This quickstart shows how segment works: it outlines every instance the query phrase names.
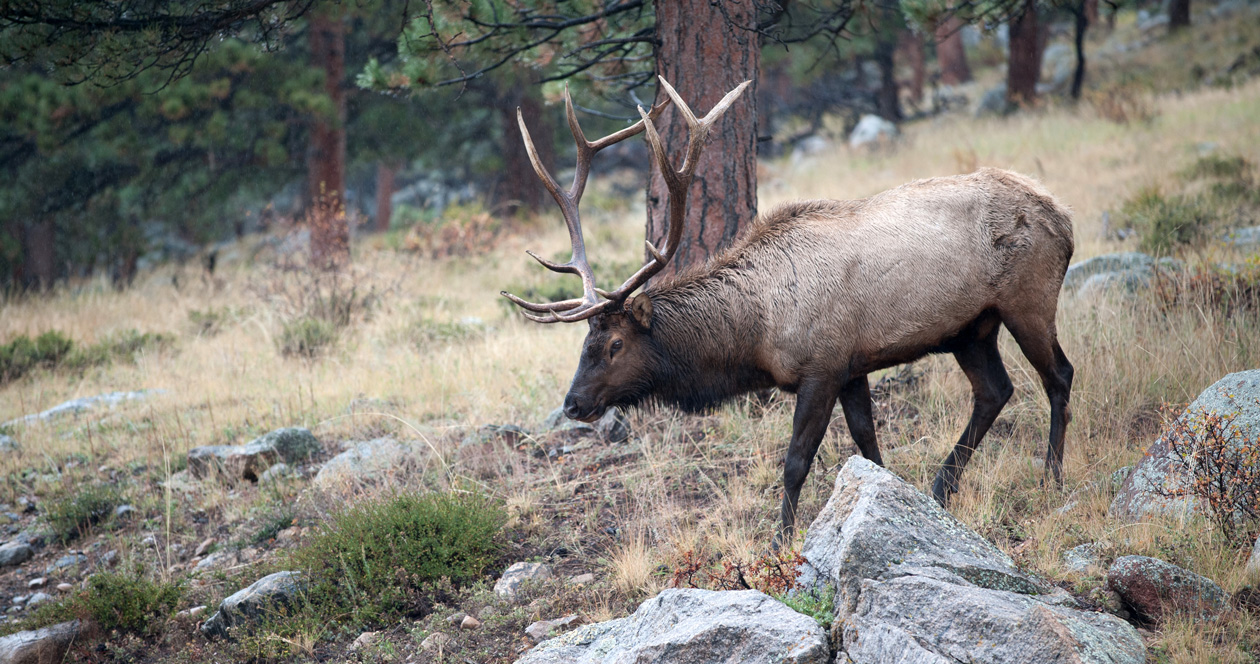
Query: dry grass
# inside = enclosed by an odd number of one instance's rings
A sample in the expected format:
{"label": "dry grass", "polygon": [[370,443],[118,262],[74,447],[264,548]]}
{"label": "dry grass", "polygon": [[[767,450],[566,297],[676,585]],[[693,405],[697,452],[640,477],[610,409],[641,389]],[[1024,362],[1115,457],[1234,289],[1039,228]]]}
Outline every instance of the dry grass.
{"label": "dry grass", "polygon": [[[258,272],[248,260],[229,261],[212,280],[178,267],[165,267],[122,294],[99,282],[78,283],[45,296],[0,302],[0,340],[56,328],[85,343],[122,328],[175,334],[174,348],[79,374],[39,373],[0,388],[0,422],[42,409],[73,397],[142,387],[167,391],[147,401],[15,431],[25,451],[0,457],[0,473],[17,478],[23,469],[86,454],[88,466],[142,464],[158,469],[196,445],[238,443],[275,426],[306,425],[326,442],[393,434],[426,446],[425,465],[400,481],[421,484],[473,483],[506,500],[516,525],[547,547],[564,546],[590,569],[602,569],[612,588],[584,609],[594,619],[613,617],[626,597],[644,597],[664,586],[667,568],[689,550],[749,560],[762,552],[778,517],[778,474],[790,430],[791,398],[764,404],[742,399],[705,418],[683,418],[667,412],[635,413],[637,440],[615,451],[627,458],[584,471],[538,454],[539,441],[496,442],[476,453],[459,445],[462,434],[486,423],[536,424],[561,400],[585,326],[536,326],[508,314],[496,293],[505,286],[551,279],[522,254],[526,247],[553,253],[567,245],[559,223],[533,235],[508,235],[493,254],[431,260],[391,250],[389,238],[369,237],[356,248],[355,261],[378,286],[396,285],[330,354],[316,360],[285,359],[275,348],[279,314],[251,293]],[[1158,406],[1186,402],[1227,372],[1260,366],[1260,324],[1192,308],[1162,314],[1142,301],[1064,300],[1058,321],[1064,349],[1077,368],[1063,492],[1040,487],[1048,410],[1038,379],[1006,334],[1001,347],[1017,391],[964,477],[953,512],[1034,570],[1084,591],[1100,581],[1066,571],[1059,556],[1068,548],[1089,541],[1106,541],[1112,554],[1155,554],[1211,576],[1232,592],[1253,581],[1242,574],[1246,552],[1230,548],[1204,524],[1161,522],[1129,527],[1106,518],[1112,471],[1136,461],[1159,428]],[[807,197],[858,198],[918,178],[996,165],[1034,174],[1076,212],[1077,259],[1127,248],[1102,237],[1101,215],[1142,187],[1172,179],[1198,156],[1197,145],[1209,141],[1260,162],[1255,110],[1260,104],[1260,81],[1240,87],[1151,98],[1160,113],[1151,123],[1116,125],[1086,108],[1053,108],[1007,119],[946,118],[909,127],[902,148],[882,155],[852,154],[843,148],[800,163],[766,163],[760,205]],[[880,430],[886,462],[900,476],[925,488],[966,422],[971,398],[966,381],[950,359],[937,357],[920,362],[921,378],[892,397],[917,413]],[[1252,618],[1241,616],[1224,625],[1170,623],[1151,639],[1169,662],[1244,661],[1240,647],[1256,639]],[[638,258],[643,216],[640,206],[588,212],[592,253],[611,262]],[[805,524],[829,495],[835,469],[853,450],[842,424],[832,426],[802,497]],[[210,483],[178,494],[227,522],[253,518],[274,496],[240,497]],[[455,323],[477,316],[486,326],[474,334],[416,344],[410,331],[418,324]],[[191,311],[237,311],[216,335],[190,324]],[[301,487],[281,488],[280,502],[296,500]],[[10,480],[0,501],[13,502],[18,486]]]}

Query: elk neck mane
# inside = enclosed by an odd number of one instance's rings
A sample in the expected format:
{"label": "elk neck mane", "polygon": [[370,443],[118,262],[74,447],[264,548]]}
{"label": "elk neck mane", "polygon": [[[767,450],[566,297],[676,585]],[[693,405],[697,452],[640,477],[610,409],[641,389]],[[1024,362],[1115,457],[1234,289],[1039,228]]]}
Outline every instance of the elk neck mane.
{"label": "elk neck mane", "polygon": [[774,386],[773,378],[758,366],[755,355],[766,330],[765,320],[752,294],[758,287],[758,256],[777,244],[779,252],[792,245],[789,236],[802,220],[817,215],[840,216],[860,202],[812,200],[786,203],[761,216],[736,243],[704,263],[692,267],[644,291],[653,303],[652,336],[658,360],[647,401],[657,401],[693,412],[709,410],[738,395]]}

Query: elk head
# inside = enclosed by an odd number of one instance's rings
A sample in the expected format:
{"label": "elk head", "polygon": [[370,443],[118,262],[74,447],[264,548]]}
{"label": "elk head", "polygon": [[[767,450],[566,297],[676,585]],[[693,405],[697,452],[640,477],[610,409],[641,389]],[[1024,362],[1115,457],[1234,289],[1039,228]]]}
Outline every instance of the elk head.
{"label": "elk head", "polygon": [[[698,119],[669,83],[659,78],[668,99],[647,112],[640,106],[641,121],[592,143],[586,139],[578,123],[567,88],[565,94],[567,120],[577,146],[577,157],[573,185],[565,192],[542,165],[518,108],[518,123],[532,164],[541,181],[559,205],[570,237],[573,255],[567,263],[555,263],[530,252],[526,252],[549,270],[579,275],[583,288],[582,297],[551,303],[532,303],[506,292],[500,293],[524,309],[526,318],[543,323],[588,321],[589,327],[576,373],[564,403],[564,413],[573,420],[594,421],[613,405],[633,405],[650,393],[659,353],[652,336],[652,302],[646,294],[629,297],[673,258],[681,240],[688,190],[710,129],[748,86],[748,80],[727,94],[707,115]],[[618,288],[608,292],[596,287],[594,276],[586,255],[578,207],[589,173],[590,159],[599,150],[644,131],[650,149],[659,166],[668,191],[668,230],[665,246],[660,251],[649,241],[645,241],[648,261]],[[689,127],[689,146],[680,169],[672,167],[653,122],[671,101],[681,114]]]}

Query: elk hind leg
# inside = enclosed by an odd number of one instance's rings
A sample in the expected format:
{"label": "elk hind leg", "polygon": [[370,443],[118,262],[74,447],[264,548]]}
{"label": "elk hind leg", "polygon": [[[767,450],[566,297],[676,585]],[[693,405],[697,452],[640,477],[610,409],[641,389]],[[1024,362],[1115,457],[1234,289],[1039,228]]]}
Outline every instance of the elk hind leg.
{"label": "elk hind leg", "polygon": [[973,391],[973,412],[967,425],[954,448],[942,464],[933,484],[933,496],[939,504],[945,505],[951,495],[958,491],[958,481],[964,468],[981,441],[1013,393],[1013,385],[1003,365],[997,345],[1000,328],[997,321],[986,324],[974,341],[966,344],[954,351],[954,356],[971,384]]}
{"label": "elk hind leg", "polygon": [[793,424],[793,435],[785,458],[783,479],[784,483],[784,495],[781,510],[781,527],[773,543],[775,549],[791,540],[799,496],[819,446],[826,432],[837,397],[837,390],[830,384],[818,382],[802,385],[798,391]]}
{"label": "elk hind leg", "polygon": [[1021,320],[1003,320],[1027,358],[1039,375],[1050,404],[1050,428],[1046,459],[1046,473],[1053,477],[1058,486],[1062,487],[1062,468],[1066,427],[1070,420],[1070,395],[1074,372],[1073,366],[1067,359],[1060,346],[1053,321],[1033,323]]}

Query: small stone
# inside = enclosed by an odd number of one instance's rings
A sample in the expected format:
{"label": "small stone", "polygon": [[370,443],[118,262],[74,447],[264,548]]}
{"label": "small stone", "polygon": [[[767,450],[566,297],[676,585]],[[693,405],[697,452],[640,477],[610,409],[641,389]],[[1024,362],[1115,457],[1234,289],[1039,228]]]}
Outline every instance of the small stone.
{"label": "small stone", "polygon": [[157,543],[156,537],[152,535],[142,538],[141,545],[145,547],[156,547]]}
{"label": "small stone", "polygon": [[116,519],[127,519],[133,517],[137,511],[131,504],[123,504],[114,509],[114,515]]}
{"label": "small stone", "polygon": [[32,664],[59,663],[73,659],[67,657],[68,650],[77,641],[81,642],[80,633],[82,624],[78,619],[36,630],[19,632],[0,638],[0,660],[8,664]]}
{"label": "small stone", "polygon": [[494,591],[498,596],[510,599],[515,598],[521,585],[526,581],[535,582],[552,578],[551,570],[547,565],[540,563],[518,562],[507,568],[494,587]]}
{"label": "small stone", "polygon": [[56,586],[56,589],[60,592],[67,592],[73,590],[74,586],[68,583],[61,583]]}
{"label": "small stone", "polygon": [[1245,568],[1246,573],[1253,576],[1260,574],[1260,538],[1259,536],[1253,546],[1253,549]]}
{"label": "small stone", "polygon": [[469,630],[478,628],[484,623],[472,616],[465,616],[460,623],[461,629]]}
{"label": "small stone", "polygon": [[202,557],[210,551],[213,546],[217,543],[217,539],[213,537],[209,537],[201,542],[194,551],[194,557]]}
{"label": "small stone", "polygon": [[101,561],[105,566],[110,567],[114,566],[117,562],[118,558],[118,552],[114,550],[107,551],[101,558]]}
{"label": "small stone", "polygon": [[283,462],[272,464],[259,478],[260,484],[266,484],[293,476],[293,471],[289,465]]}
{"label": "small stone", "polygon": [[16,605],[21,605],[26,603],[30,596],[26,595],[13,596],[12,603]]}
{"label": "small stone", "polygon": [[28,608],[37,606],[43,603],[50,601],[54,599],[51,595],[43,592],[38,592],[30,596],[31,597],[25,602]]}
{"label": "small stone", "polygon": [[1063,553],[1063,560],[1066,567],[1071,571],[1084,574],[1092,567],[1101,565],[1102,561],[1099,555],[1100,546],[1096,543],[1088,543],[1074,547]]}
{"label": "small stone", "polygon": [[47,585],[48,582],[46,577],[38,577],[33,579],[28,582],[28,589],[37,589],[42,588]]}
{"label": "small stone", "polygon": [[1197,619],[1216,619],[1230,608],[1230,595],[1210,579],[1162,560],[1143,556],[1124,556],[1116,560],[1108,571],[1108,584],[1125,602],[1142,616],[1150,620],[1160,620],[1167,611]]}
{"label": "small stone", "polygon": [[198,605],[187,610],[190,617],[195,618],[204,613],[208,608],[206,605]]}
{"label": "small stone", "polygon": [[369,631],[361,634],[354,640],[350,647],[351,651],[356,651],[371,647],[379,641],[381,634],[379,631]]}
{"label": "small stone", "polygon": [[7,435],[0,434],[0,452],[16,452],[21,450],[20,444],[13,438]]}
{"label": "small stone", "polygon": [[51,564],[45,570],[46,574],[52,574],[58,571],[79,566],[87,562],[87,556],[76,552],[72,552],[61,557]]}
{"label": "small stone", "polygon": [[453,640],[451,636],[441,632],[435,632],[423,640],[420,647],[427,652],[443,651]]}
{"label": "small stone", "polygon": [[569,579],[569,584],[577,586],[584,586],[593,584],[597,578],[591,573],[586,573],[574,576]]}
{"label": "small stone", "polygon": [[290,542],[295,540],[300,536],[301,528],[295,526],[284,529],[277,533],[276,538],[277,542]]}
{"label": "small stone", "polygon": [[228,636],[230,630],[250,628],[269,616],[283,614],[298,598],[304,586],[301,573],[294,571],[272,573],[223,600],[217,612],[201,626],[201,633],[209,638]]}
{"label": "small stone", "polygon": [[549,637],[555,630],[577,624],[581,624],[581,619],[576,615],[570,615],[558,619],[537,621],[528,626],[525,631],[528,636],[537,643],[542,641]]}
{"label": "small stone", "polygon": [[103,465],[97,468],[97,472],[100,474],[108,474],[112,472],[112,468],[107,465]]}
{"label": "small stone", "polygon": [[459,626],[464,619],[468,614],[461,611],[457,611],[446,618],[446,621],[452,626]]}
{"label": "small stone", "polygon": [[0,567],[9,567],[19,565],[25,562],[31,558],[33,554],[32,548],[28,545],[21,542],[13,541],[0,546]]}
{"label": "small stone", "polygon": [[210,554],[196,564],[195,569],[199,571],[205,571],[228,566],[235,564],[237,560],[235,555],[228,551],[220,550]]}
{"label": "small stone", "polygon": [[10,614],[22,611],[24,607],[21,605],[15,605],[7,608],[7,613],[11,613]]}

